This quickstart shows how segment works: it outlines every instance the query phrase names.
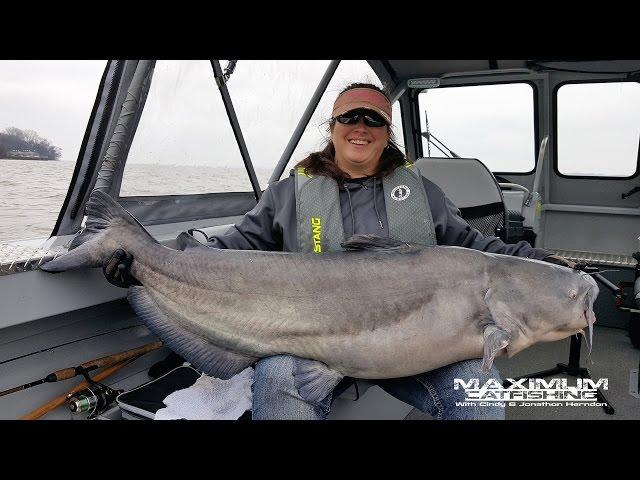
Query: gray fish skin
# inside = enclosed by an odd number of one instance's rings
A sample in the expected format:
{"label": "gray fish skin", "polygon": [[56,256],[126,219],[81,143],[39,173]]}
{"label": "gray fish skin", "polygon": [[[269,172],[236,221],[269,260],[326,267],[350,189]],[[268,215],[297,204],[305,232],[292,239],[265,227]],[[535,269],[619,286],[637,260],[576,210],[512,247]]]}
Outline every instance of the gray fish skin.
{"label": "gray fish skin", "polygon": [[318,255],[293,253],[189,248],[180,252],[160,245],[127,213],[105,194],[94,193],[87,209],[89,217],[87,230],[75,238],[72,251],[42,266],[43,271],[56,271],[100,265],[119,247],[133,254],[132,272],[162,312],[176,324],[212,344],[227,351],[257,358],[285,353],[322,362],[329,368],[345,376],[376,379],[402,377],[425,372],[457,361],[484,357],[488,369],[494,355],[512,355],[537,342],[558,340],[577,333],[595,321],[592,308],[599,289],[590,276],[546,262],[484,252],[458,247],[434,247],[411,249],[404,253],[377,251],[340,252]]}

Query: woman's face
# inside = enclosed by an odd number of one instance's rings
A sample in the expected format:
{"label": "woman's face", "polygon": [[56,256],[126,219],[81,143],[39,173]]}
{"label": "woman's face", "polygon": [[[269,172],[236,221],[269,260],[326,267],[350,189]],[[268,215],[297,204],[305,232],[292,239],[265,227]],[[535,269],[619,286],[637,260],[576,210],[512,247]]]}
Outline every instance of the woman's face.
{"label": "woman's face", "polygon": [[386,125],[379,127],[370,127],[363,122],[363,115],[360,115],[356,123],[350,124],[343,124],[337,121],[335,122],[332,133],[332,141],[335,148],[335,156],[338,166],[353,177],[358,175],[363,176],[375,173],[381,156],[388,143],[389,137],[388,129]]}

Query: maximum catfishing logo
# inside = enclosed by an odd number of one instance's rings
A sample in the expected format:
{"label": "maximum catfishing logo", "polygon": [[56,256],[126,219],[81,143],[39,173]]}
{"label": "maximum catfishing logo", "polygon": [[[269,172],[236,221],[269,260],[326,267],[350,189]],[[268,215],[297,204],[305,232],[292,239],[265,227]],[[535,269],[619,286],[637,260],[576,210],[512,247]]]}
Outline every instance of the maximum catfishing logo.
{"label": "maximum catfishing logo", "polygon": [[481,386],[478,378],[466,380],[455,378],[454,383],[454,390],[464,389],[466,397],[463,401],[456,402],[456,406],[488,406],[492,405],[499,406],[602,406],[606,405],[597,401],[598,389],[608,390],[608,379],[600,379],[596,380],[576,378],[575,385],[570,385],[567,378],[558,378],[546,380],[541,378],[506,379],[510,386],[506,387],[496,379],[490,379]]}
{"label": "maximum catfishing logo", "polygon": [[311,217],[312,232],[313,238],[314,253],[322,253],[321,239],[321,235],[322,225],[320,217]]}

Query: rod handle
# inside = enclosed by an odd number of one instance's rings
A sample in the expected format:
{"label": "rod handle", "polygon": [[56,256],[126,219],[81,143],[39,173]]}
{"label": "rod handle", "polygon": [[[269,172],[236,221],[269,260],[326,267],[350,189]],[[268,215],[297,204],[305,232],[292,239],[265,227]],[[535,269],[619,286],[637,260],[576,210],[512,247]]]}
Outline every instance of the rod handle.
{"label": "rod handle", "polygon": [[[163,346],[162,341],[156,341],[140,347],[123,352],[103,357],[98,359],[83,363],[80,367],[89,370],[97,368],[101,368],[110,366],[128,359],[148,352],[159,348]],[[70,370],[68,368],[62,371]]]}

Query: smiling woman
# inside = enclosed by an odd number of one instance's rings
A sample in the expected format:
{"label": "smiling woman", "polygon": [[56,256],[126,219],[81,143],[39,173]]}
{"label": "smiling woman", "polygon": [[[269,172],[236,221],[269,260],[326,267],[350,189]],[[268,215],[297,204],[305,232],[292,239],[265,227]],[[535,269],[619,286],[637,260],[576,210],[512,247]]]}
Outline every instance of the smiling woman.
{"label": "smiling woman", "polygon": [[392,115],[392,107],[386,94],[376,85],[364,83],[353,83],[345,88],[335,101],[331,119],[328,126],[330,137],[322,151],[313,153],[296,165],[305,168],[309,173],[326,175],[338,180],[346,177],[357,178],[378,174],[384,176],[405,163],[405,158],[395,141],[395,137],[391,127]]}
{"label": "smiling woman", "polygon": [[378,163],[383,151],[388,147],[389,133],[384,122],[380,121],[381,125],[373,127],[366,123],[366,119],[371,117],[355,113],[353,123],[343,123],[344,117],[337,117],[332,131],[332,141],[336,150],[336,164],[351,177],[360,177],[373,174],[377,169]]}
{"label": "smiling woman", "polygon": [[365,88],[359,87],[355,83],[341,93],[336,100],[333,112],[332,141],[336,150],[336,164],[351,177],[360,177],[375,174],[378,164],[384,150],[388,147],[390,138],[391,106],[389,99],[381,92],[369,85]]}

